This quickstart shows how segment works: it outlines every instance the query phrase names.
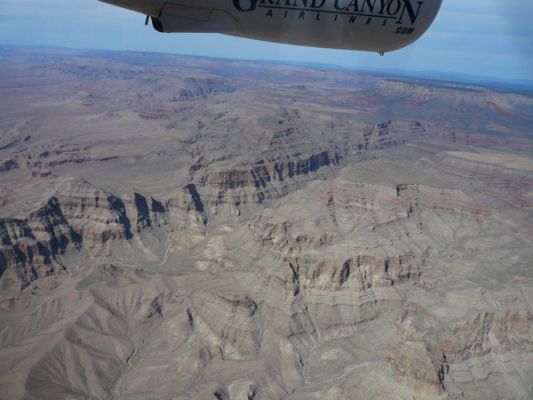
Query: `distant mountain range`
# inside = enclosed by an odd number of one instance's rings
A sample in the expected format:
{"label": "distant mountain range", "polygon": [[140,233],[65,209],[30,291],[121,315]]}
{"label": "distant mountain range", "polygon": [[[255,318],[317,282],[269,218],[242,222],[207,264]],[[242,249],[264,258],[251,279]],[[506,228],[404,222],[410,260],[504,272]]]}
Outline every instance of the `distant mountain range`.
{"label": "distant mountain range", "polygon": [[297,63],[285,62],[280,64],[300,65],[312,68],[341,70],[358,72],[370,74],[378,76],[385,75],[390,75],[416,79],[432,80],[444,82],[477,85],[503,89],[522,90],[533,91],[533,80],[517,79],[498,79],[490,77],[473,75],[460,73],[436,71],[416,71],[396,69],[376,68],[366,68],[348,67],[340,65],[319,63]]}
{"label": "distant mountain range", "polygon": [[[332,63],[315,63],[303,62],[263,60],[242,60],[227,58],[230,60],[249,62],[259,62],[268,64],[281,65],[301,66],[311,68],[326,69],[330,69],[359,72],[378,76],[385,75],[395,76],[418,79],[483,86],[497,89],[533,92],[533,80],[521,79],[510,79],[481,76],[460,73],[426,70],[428,71],[421,71],[381,68],[350,67],[343,65],[339,65]],[[85,49],[77,49],[49,46],[15,46],[0,43],[0,51],[11,48],[46,49],[53,51],[81,52],[92,51]],[[197,56],[189,56],[185,54],[181,55],[195,58],[217,59],[219,57]],[[94,49],[95,51],[108,52],[112,53],[114,51]],[[170,56],[181,54],[163,53],[154,53],[157,54],[166,54]],[[134,51],[128,53],[140,53]],[[141,52],[149,54],[149,52]]]}

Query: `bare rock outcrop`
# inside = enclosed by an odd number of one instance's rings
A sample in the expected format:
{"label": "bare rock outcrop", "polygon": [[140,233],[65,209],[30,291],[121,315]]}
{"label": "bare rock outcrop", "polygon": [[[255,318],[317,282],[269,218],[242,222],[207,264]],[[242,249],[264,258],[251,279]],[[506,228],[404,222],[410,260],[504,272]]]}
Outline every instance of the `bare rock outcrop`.
{"label": "bare rock outcrop", "polygon": [[70,179],[59,181],[53,196],[43,205],[24,219],[0,219],[0,229],[2,240],[0,251],[1,259],[2,282],[5,288],[25,288],[33,281],[41,277],[53,276],[66,270],[60,258],[68,250],[76,251],[82,249],[95,256],[108,253],[113,241],[128,241],[136,234],[147,228],[164,225],[167,221],[165,217],[166,209],[162,204],[153,198],[149,201],[138,193],[133,194],[131,204],[85,181]]}

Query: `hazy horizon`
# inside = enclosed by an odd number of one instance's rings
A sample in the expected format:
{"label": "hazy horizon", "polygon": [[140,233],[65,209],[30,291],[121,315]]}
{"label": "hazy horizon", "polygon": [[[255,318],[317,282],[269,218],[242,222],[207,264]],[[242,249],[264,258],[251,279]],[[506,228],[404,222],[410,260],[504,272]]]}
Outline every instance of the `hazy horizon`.
{"label": "hazy horizon", "polygon": [[0,49],[21,49],[59,51],[75,52],[114,53],[151,54],[165,56],[187,57],[196,58],[202,58],[232,62],[237,62],[264,63],[303,67],[313,69],[328,69],[365,74],[388,76],[402,78],[418,79],[445,83],[447,82],[461,84],[487,86],[496,88],[501,85],[502,88],[508,87],[510,90],[514,89],[522,89],[526,90],[533,89],[533,79],[506,79],[503,77],[493,77],[457,72],[445,72],[430,70],[414,70],[387,68],[378,68],[351,66],[325,62],[302,61],[242,58],[206,55],[184,54],[160,51],[140,50],[117,50],[101,48],[85,48],[61,46],[43,45],[13,45],[0,42]]}

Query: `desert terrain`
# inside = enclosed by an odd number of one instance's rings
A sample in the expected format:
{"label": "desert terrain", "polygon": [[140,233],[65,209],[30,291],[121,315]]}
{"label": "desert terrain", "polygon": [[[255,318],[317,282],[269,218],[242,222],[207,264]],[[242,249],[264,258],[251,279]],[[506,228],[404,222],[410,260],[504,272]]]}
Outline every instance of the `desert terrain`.
{"label": "desert terrain", "polygon": [[17,48],[0,48],[0,399],[338,400],[389,399],[533,399],[533,90],[497,88],[313,67],[141,53]]}

